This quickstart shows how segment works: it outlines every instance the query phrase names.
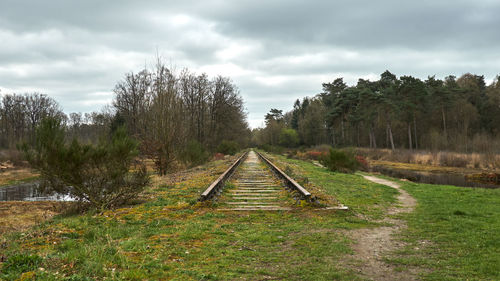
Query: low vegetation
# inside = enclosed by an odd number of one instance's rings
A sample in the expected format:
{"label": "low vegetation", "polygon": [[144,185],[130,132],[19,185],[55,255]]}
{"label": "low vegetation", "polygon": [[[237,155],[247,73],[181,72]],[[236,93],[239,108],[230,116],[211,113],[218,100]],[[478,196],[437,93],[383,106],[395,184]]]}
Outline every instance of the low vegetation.
{"label": "low vegetation", "polygon": [[[348,212],[339,212],[303,207],[291,212],[253,212],[247,213],[223,212],[196,202],[200,192],[224,171],[234,158],[209,162],[205,165],[164,177],[154,176],[152,183],[142,194],[149,202],[129,207],[106,211],[101,214],[89,213],[82,215],[61,215],[27,231],[3,234],[0,239],[1,254],[0,278],[7,280],[32,277],[38,280],[80,280],[111,279],[133,280],[156,279],[190,280],[267,279],[304,280],[362,280],[356,271],[345,266],[350,258],[352,241],[346,230],[381,226],[376,221],[384,218],[387,211],[396,201],[397,190],[364,180],[360,175],[335,173],[306,161],[273,155],[268,155],[280,168],[289,170],[311,191],[328,202],[335,200],[350,207]],[[422,280],[495,280],[499,278],[497,268],[500,258],[496,233],[500,230],[499,211],[499,190],[491,190],[429,185],[401,182],[403,188],[419,201],[414,213],[400,216],[408,222],[409,228],[397,237],[403,241],[403,248],[385,257],[398,270],[416,272]]]}
{"label": "low vegetation", "polygon": [[[418,203],[414,212],[400,216],[408,222],[408,229],[398,236],[404,246],[399,250],[387,256],[385,260],[396,266],[396,270],[415,272],[424,280],[498,280],[500,276],[498,269],[500,262],[500,244],[497,238],[500,231],[500,219],[497,215],[500,211],[500,189],[469,188],[441,185],[418,184],[406,181],[400,181],[401,186],[416,199]],[[308,176],[310,180],[323,187],[334,188],[329,191],[343,203],[353,208],[360,214],[366,213],[363,209],[369,206],[357,205],[356,201],[361,197],[369,202],[370,192],[364,192],[362,183],[357,183],[347,174],[335,174],[325,175],[324,169],[302,161],[279,156],[272,158],[283,166],[292,164],[301,173]],[[350,189],[337,188],[342,182],[344,175],[352,184]],[[386,197],[388,193],[380,193],[376,198]],[[391,197],[387,197],[383,202],[391,202]],[[382,202],[370,201],[375,206]],[[378,214],[376,210],[372,209],[370,214]],[[335,180],[336,184],[328,183]],[[381,218],[375,216],[371,219]],[[385,178],[393,179],[378,175]]]}
{"label": "low vegetation", "polygon": [[240,147],[238,143],[234,141],[223,140],[217,147],[217,152],[220,153],[228,155],[233,155],[237,153],[240,149]]}
{"label": "low vegetation", "polygon": [[3,186],[16,184],[18,183],[30,181],[35,180],[38,178],[39,174],[35,171],[29,168],[25,168],[13,167],[13,168],[0,171],[0,188]]}
{"label": "low vegetation", "polygon": [[[22,273],[14,266],[2,267],[0,278],[13,281],[21,276],[34,276],[39,280],[91,280],[109,278],[128,280],[159,279],[188,280],[269,279],[306,280],[359,279],[354,271],[344,267],[342,258],[351,252],[349,245],[353,242],[342,232],[346,229],[353,229],[375,225],[362,217],[380,217],[394,200],[394,191],[366,181],[359,176],[350,174],[334,174],[314,165],[296,160],[288,164],[297,176],[303,173],[309,178],[307,186],[322,196],[337,196],[355,211],[342,212],[319,210],[307,207],[290,212],[260,212],[242,213],[222,212],[196,202],[199,194],[228,167],[234,158],[217,161],[166,177],[154,176],[151,187],[144,192],[144,197],[150,198],[147,203],[108,211],[101,214],[88,213],[83,215],[59,216],[28,231],[5,235],[3,250],[5,263],[16,264],[17,255],[40,257],[40,263]],[[365,195],[360,197],[351,192],[353,184]]]}
{"label": "low vegetation", "polygon": [[398,238],[405,242],[405,246],[394,254],[388,257],[388,261],[402,270],[418,268],[422,271],[425,280],[500,280],[499,266],[500,262],[500,242],[498,238],[500,231],[500,189],[478,189],[438,185],[419,184],[408,182],[400,182],[403,188],[418,200],[418,205],[415,211],[403,217],[408,221],[408,228]]}
{"label": "low vegetation", "polygon": [[331,148],[329,152],[325,155],[321,156],[319,159],[321,164],[327,168],[332,171],[342,172],[347,173],[351,173],[355,171],[360,167],[360,163],[357,161],[356,156],[352,150],[338,150]]}
{"label": "low vegetation", "polygon": [[260,146],[260,148],[267,152],[272,153],[278,154],[282,154],[285,150],[285,148],[281,146],[275,145],[264,144]]}
{"label": "low vegetation", "polygon": [[[310,148],[287,149],[285,153],[288,158],[309,161],[325,167],[332,171],[350,173],[360,170],[368,170],[368,162],[363,156],[359,155],[355,149],[351,148],[335,149],[328,145],[321,145]],[[277,154],[281,154],[286,150],[282,147],[263,145],[262,149],[268,152]]]}
{"label": "low vegetation", "polygon": [[18,183],[32,181],[38,178],[39,174],[35,171],[27,166],[23,159],[22,154],[20,151],[13,149],[0,149],[0,188],[3,186],[16,184]]}
{"label": "low vegetation", "polygon": [[[23,231],[34,225],[38,224],[51,218],[55,215],[59,214],[63,211],[69,210],[71,203],[65,202],[59,202],[41,201],[37,202],[15,201],[9,201],[5,202],[0,202],[0,236],[6,232]],[[3,243],[0,237],[0,245]]]}
{"label": "low vegetation", "polygon": [[202,144],[197,141],[193,140],[188,143],[184,151],[181,155],[181,158],[186,165],[191,166],[196,166],[205,163],[209,158],[209,154],[203,146]]}
{"label": "low vegetation", "polygon": [[370,160],[379,161],[394,162],[414,164],[434,166],[463,168],[489,170],[496,170],[500,169],[500,154],[494,153],[463,153],[440,151],[413,151],[401,149],[396,150],[380,149],[356,148],[356,153],[365,157]]}
{"label": "low vegetation", "polygon": [[51,193],[68,194],[82,203],[89,204],[94,208],[101,210],[112,207],[118,206],[137,196],[148,183],[149,178],[144,165],[138,167],[135,172],[129,172],[132,163],[137,155],[137,143],[127,136],[124,128],[118,129],[109,140],[103,140],[96,146],[81,144],[75,139],[69,144],[66,140],[66,134],[60,120],[49,118],[42,121],[36,132],[36,140],[34,145],[25,144],[21,147],[29,164],[41,173],[41,188],[44,192]]}
{"label": "low vegetation", "polygon": [[299,181],[303,178],[308,179],[301,182],[308,191],[317,196],[333,197],[336,202],[348,206],[355,214],[365,216],[372,220],[376,220],[382,217],[384,213],[391,204],[397,201],[395,198],[397,191],[385,187],[365,180],[359,175],[347,173],[337,173],[309,162],[279,155],[267,154],[271,161],[283,170],[290,170]]}

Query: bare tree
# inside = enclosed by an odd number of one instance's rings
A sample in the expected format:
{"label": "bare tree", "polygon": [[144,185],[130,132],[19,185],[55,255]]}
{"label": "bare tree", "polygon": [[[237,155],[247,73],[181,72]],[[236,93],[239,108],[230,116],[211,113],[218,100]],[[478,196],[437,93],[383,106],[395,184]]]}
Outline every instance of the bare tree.
{"label": "bare tree", "polygon": [[122,115],[130,131],[136,138],[142,142],[142,151],[154,160],[159,174],[166,174],[181,157],[182,152],[189,149],[188,144],[196,142],[192,147],[200,147],[213,151],[222,140],[238,141],[240,145],[249,141],[250,135],[243,107],[243,102],[236,87],[229,78],[219,76],[210,81],[206,74],[196,75],[185,68],[178,74],[170,69],[158,58],[155,66],[150,70],[143,70],[138,75],[128,74],[115,88],[115,99],[113,104],[118,114]]}
{"label": "bare tree", "polygon": [[34,132],[37,125],[41,122],[43,118],[50,117],[56,117],[62,120],[65,117],[56,101],[45,95],[37,93],[27,94],[22,95],[12,94],[4,95],[1,102],[0,111],[0,132],[2,132],[0,139],[1,146],[12,148],[19,142],[27,138],[32,142],[34,141]]}
{"label": "bare tree", "polygon": [[29,127],[29,131],[30,141],[34,142],[36,128],[44,118],[57,116],[62,117],[62,112],[57,102],[53,99],[45,95],[37,93],[29,94],[24,95],[24,100],[27,117],[28,118],[27,122]]}
{"label": "bare tree", "polygon": [[137,74],[131,73],[126,75],[124,80],[119,82],[114,88],[115,97],[113,105],[116,109],[125,119],[128,126],[129,133],[138,138],[141,138],[145,133],[145,125],[146,115],[151,105],[152,100],[151,93],[152,80],[151,75],[148,70],[143,70]]}

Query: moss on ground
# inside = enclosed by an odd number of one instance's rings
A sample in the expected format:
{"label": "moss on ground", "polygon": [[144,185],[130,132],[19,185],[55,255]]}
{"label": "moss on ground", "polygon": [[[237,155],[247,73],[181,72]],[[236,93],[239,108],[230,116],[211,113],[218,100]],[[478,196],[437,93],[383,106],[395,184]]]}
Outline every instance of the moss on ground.
{"label": "moss on ground", "polygon": [[[26,231],[6,234],[0,238],[0,251],[5,261],[17,255],[36,261],[36,265],[21,273],[16,266],[0,266],[0,279],[12,280],[31,277],[41,280],[260,280],[268,279],[295,280],[361,280],[357,273],[344,267],[346,256],[352,253],[350,238],[345,230],[377,226],[373,221],[383,217],[387,209],[396,201],[394,189],[364,180],[360,175],[333,173],[307,162],[272,156],[283,169],[287,166],[325,205],[341,203],[350,206],[349,212],[323,211],[310,207],[297,208],[289,212],[220,212],[214,205],[202,204],[197,201],[199,194],[228,167],[230,160],[211,162],[203,166],[162,178],[157,177],[143,196],[147,201],[141,204],[109,211],[102,214],[60,215]],[[481,279],[498,279],[498,273],[494,272],[498,263],[498,228],[499,198],[497,190],[482,190],[403,183],[403,187],[420,201],[415,213],[406,216],[410,227],[400,236],[409,246],[390,256],[390,262],[402,268],[409,264],[424,272],[423,278],[438,280]],[[421,247],[422,241],[429,241],[429,246]]]}
{"label": "moss on ground", "polygon": [[[77,278],[138,280],[149,279],[196,280],[261,279],[311,280],[356,279],[355,273],[344,268],[341,262],[342,256],[351,252],[349,238],[342,234],[343,229],[360,228],[371,224],[367,220],[361,219],[353,212],[318,211],[311,208],[299,208],[290,212],[219,212],[214,207],[197,202],[198,195],[230,164],[227,160],[212,162],[204,166],[163,178],[157,178],[143,197],[150,198],[146,203],[96,214],[59,216],[28,231],[9,234],[3,238],[5,243],[3,253],[6,258],[19,253],[38,256],[42,258],[39,268],[32,272],[38,280],[81,280]],[[338,192],[349,193],[343,190],[355,188],[347,181],[356,181],[364,191],[371,194],[367,197],[351,198],[351,202],[363,201],[380,196],[381,186],[364,181],[355,175],[329,175],[335,178],[335,182],[345,182],[337,187]],[[367,215],[375,215],[392,202],[394,194],[390,190],[377,201],[382,204],[376,208],[367,207],[373,203],[359,203],[367,208],[358,208]],[[20,277],[19,272],[11,272],[7,269],[2,269],[4,279],[13,280]],[[317,185],[316,177],[312,176],[310,182]],[[329,176],[322,175],[319,179]]]}

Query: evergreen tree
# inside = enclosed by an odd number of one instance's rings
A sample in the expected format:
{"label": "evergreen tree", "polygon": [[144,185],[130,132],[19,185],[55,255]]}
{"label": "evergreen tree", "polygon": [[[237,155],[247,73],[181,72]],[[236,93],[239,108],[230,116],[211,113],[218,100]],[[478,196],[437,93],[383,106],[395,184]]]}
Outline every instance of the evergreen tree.
{"label": "evergreen tree", "polygon": [[56,192],[62,194],[68,194],[80,202],[89,204],[96,209],[101,210],[120,205],[137,196],[143,189],[149,181],[145,166],[140,166],[135,172],[129,173],[130,169],[138,152],[136,142],[127,136],[124,128],[117,129],[110,139],[102,140],[97,146],[82,144],[74,138],[69,144],[65,139],[66,132],[60,121],[54,118],[49,118],[42,121],[36,132],[36,141],[34,145],[24,144],[20,147],[25,157],[32,167],[40,171],[41,175],[41,187],[42,191],[50,193]]}

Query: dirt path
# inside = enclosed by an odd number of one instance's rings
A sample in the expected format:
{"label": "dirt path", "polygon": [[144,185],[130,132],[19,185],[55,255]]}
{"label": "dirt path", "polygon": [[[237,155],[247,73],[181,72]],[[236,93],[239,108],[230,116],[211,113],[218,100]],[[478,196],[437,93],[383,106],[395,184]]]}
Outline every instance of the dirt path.
{"label": "dirt path", "polygon": [[[397,219],[386,217],[382,222],[386,222],[392,224],[392,226],[388,226],[366,229],[357,230],[350,232],[351,237],[357,242],[353,247],[355,252],[353,258],[362,262],[356,268],[360,274],[372,280],[396,280],[400,281],[407,280],[415,280],[415,276],[408,272],[398,272],[394,271],[394,267],[388,264],[383,261],[383,255],[400,247],[402,245],[393,238],[393,234],[401,231],[406,225],[404,221]],[[400,193],[398,197],[398,205],[389,209],[388,216],[407,212],[411,212],[416,204],[416,200],[405,191],[400,189],[400,185],[394,182],[382,179],[372,176],[363,176],[365,179],[397,189]]]}

